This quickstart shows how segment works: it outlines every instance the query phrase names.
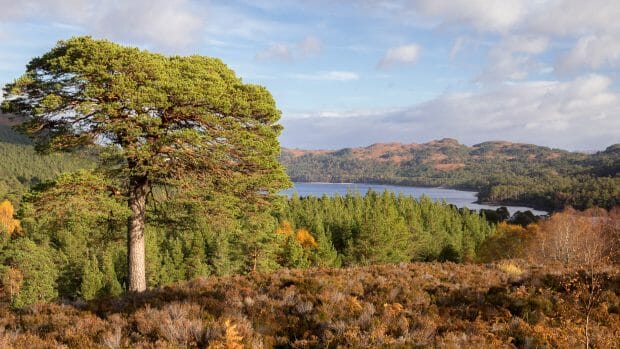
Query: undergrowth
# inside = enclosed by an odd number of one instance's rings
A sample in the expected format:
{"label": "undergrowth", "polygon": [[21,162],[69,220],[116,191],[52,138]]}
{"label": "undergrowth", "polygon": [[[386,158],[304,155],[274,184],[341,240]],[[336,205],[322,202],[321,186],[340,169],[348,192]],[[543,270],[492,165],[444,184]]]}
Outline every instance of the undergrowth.
{"label": "undergrowth", "polygon": [[[497,264],[408,263],[339,269],[282,270],[267,274],[200,279],[151,290],[144,293],[83,303],[54,303],[38,304],[18,310],[3,306],[0,315],[0,348],[273,348],[374,348],[378,347],[415,348],[435,347],[450,348],[506,348],[583,347],[584,318],[577,299],[571,296],[571,289],[564,286],[569,278],[573,284],[586,276],[573,270],[545,270],[517,262]],[[591,346],[601,348],[616,348],[620,342],[620,277],[616,269],[603,274],[602,292],[590,316]]]}

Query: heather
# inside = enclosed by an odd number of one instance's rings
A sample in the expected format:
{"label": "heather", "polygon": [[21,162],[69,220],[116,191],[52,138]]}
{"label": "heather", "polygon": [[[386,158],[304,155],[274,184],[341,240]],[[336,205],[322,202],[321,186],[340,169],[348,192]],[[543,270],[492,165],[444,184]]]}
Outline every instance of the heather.
{"label": "heather", "polygon": [[[588,282],[589,276],[569,268],[545,268],[517,261],[495,264],[411,263],[335,269],[313,268],[305,270],[284,269],[271,273],[255,273],[243,276],[200,278],[188,282],[157,288],[141,293],[83,303],[37,304],[18,310],[2,307],[2,342],[4,346],[18,348],[78,347],[83,348],[178,348],[182,347],[243,348],[402,347],[487,348],[584,347],[584,299],[576,296],[575,290]],[[597,273],[602,281],[590,318],[590,345],[599,348],[614,348],[620,339],[617,330],[620,325],[620,276],[616,268]]]}

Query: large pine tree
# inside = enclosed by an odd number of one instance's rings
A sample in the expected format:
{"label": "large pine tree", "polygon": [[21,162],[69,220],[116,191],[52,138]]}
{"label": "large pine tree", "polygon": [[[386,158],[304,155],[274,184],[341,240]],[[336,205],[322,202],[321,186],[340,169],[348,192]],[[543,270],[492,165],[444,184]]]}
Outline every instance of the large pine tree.
{"label": "large pine tree", "polygon": [[244,83],[218,59],[200,56],[170,57],[87,37],[79,37],[60,42],[52,50],[30,62],[24,75],[5,87],[3,110],[26,118],[20,129],[34,139],[37,149],[43,152],[70,151],[95,145],[108,174],[122,180],[124,194],[131,212],[128,224],[128,287],[130,291],[146,290],[145,263],[145,216],[148,196],[154,186],[167,185],[178,189],[199,188],[195,193],[198,199],[209,200],[216,193],[227,193],[241,202],[255,206],[269,203],[272,195],[288,185],[288,178],[276,158],[280,150],[277,139],[282,127],[277,124],[280,114],[270,93],[263,87]]}

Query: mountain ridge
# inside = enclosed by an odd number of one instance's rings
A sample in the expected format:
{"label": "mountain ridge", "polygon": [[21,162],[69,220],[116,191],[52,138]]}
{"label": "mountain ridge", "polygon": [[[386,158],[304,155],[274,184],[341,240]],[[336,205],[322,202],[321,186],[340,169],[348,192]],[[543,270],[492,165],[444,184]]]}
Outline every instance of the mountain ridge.
{"label": "mountain ridge", "polygon": [[449,146],[456,147],[479,148],[490,146],[508,148],[542,148],[557,152],[568,153],[582,154],[586,155],[592,153],[605,152],[611,149],[616,149],[620,150],[620,143],[613,144],[602,150],[598,150],[590,152],[580,151],[572,151],[554,147],[543,146],[532,143],[516,142],[498,139],[481,142],[470,146],[461,143],[457,140],[453,138],[443,138],[422,143],[386,142],[381,142],[373,143],[367,146],[349,147],[334,149],[320,148],[322,149],[305,149],[297,147],[282,147],[282,151],[290,154],[294,156],[302,156],[308,154],[326,154],[335,153],[350,149],[354,153],[360,153],[366,151],[375,151],[379,150],[388,151],[403,151],[427,148],[430,147],[442,147]]}

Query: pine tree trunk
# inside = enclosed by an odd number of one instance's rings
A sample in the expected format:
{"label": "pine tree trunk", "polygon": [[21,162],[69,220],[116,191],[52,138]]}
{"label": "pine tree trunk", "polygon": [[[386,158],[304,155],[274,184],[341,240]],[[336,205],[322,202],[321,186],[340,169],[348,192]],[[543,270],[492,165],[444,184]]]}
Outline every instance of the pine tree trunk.
{"label": "pine tree trunk", "polygon": [[146,199],[148,191],[148,180],[146,176],[130,177],[128,205],[131,211],[131,215],[128,222],[128,237],[127,241],[128,255],[128,292],[142,292],[146,290],[145,259],[145,238],[144,234],[145,226],[145,221]]}

